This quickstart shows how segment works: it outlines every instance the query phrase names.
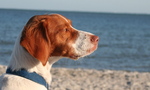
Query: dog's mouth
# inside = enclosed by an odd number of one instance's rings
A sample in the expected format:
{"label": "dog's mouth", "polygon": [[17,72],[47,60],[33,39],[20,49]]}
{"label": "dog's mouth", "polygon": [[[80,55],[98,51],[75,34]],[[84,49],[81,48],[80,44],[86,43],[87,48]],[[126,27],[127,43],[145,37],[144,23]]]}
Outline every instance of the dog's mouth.
{"label": "dog's mouth", "polygon": [[74,59],[72,60],[77,60],[78,59],[82,56],[78,55],[72,55],[68,58]]}

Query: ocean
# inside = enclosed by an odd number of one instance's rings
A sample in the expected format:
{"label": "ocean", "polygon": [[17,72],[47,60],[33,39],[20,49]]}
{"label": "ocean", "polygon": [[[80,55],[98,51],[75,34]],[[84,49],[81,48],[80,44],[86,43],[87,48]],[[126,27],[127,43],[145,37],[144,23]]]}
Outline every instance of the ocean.
{"label": "ocean", "polygon": [[75,68],[95,69],[100,70],[108,69],[111,70],[120,70],[133,71],[146,72],[150,72],[150,15],[126,14],[103,13],[78,12],[53,11],[46,11],[30,10],[26,10],[0,9],[0,64],[3,65],[8,65],[10,56],[12,52],[15,41],[20,32],[23,28],[26,23],[29,19],[31,17],[35,15],[48,14],[56,13],[61,14],[68,18],[72,20],[73,24],[74,27],[80,30],[82,30],[93,33],[98,36],[100,37],[98,48],[94,53],[90,55],[80,59],[76,61],[68,59],[62,59],[57,62],[52,66],[54,67]]}

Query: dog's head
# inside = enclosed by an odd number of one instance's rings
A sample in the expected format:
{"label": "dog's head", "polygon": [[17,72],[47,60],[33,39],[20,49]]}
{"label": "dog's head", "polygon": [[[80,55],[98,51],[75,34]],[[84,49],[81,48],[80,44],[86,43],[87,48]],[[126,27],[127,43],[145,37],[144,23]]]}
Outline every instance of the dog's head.
{"label": "dog's head", "polygon": [[90,54],[95,50],[96,50],[98,45],[99,37],[87,32],[81,31],[74,28],[73,28],[71,20],[68,19],[61,15],[57,14],[54,14],[50,15],[41,15],[33,16],[27,23],[22,32],[22,34],[20,42],[21,46],[25,48],[32,56],[41,61],[44,66],[48,60],[48,58],[52,56],[56,56],[67,57],[73,59],[77,59],[81,57],[83,57]]}

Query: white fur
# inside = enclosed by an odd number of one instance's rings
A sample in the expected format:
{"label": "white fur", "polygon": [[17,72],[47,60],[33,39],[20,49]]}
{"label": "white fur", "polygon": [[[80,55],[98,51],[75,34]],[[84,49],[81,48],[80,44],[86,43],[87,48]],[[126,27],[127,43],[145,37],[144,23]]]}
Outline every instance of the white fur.
{"label": "white fur", "polygon": [[32,81],[25,78],[23,78],[19,76],[6,74],[3,74],[0,78],[0,90],[47,90],[45,87],[45,86],[38,84]]}
{"label": "white fur", "polygon": [[93,52],[86,52],[95,46],[91,43],[90,39],[91,37],[90,36],[94,34],[92,34],[87,32],[81,31],[79,31],[79,35],[76,41],[73,45],[73,46],[75,50],[75,54],[76,52],[78,56],[83,57],[91,53]]}

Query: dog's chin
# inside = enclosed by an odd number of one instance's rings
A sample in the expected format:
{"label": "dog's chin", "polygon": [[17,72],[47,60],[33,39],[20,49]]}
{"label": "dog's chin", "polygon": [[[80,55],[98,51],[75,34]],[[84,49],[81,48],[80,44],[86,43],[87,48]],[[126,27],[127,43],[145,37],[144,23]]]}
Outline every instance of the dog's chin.
{"label": "dog's chin", "polygon": [[84,57],[89,55],[93,53],[94,51],[90,52],[85,53],[87,54],[79,55],[73,55],[69,57],[70,59],[77,60]]}

